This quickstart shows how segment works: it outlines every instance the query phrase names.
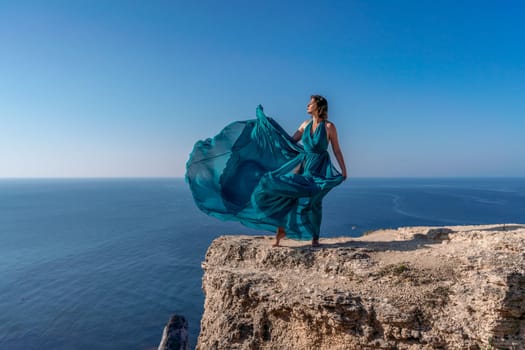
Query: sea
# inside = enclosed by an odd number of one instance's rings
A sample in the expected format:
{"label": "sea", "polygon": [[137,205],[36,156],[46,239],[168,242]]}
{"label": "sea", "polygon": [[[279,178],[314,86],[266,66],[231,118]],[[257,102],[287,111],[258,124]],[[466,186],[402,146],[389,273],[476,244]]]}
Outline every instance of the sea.
{"label": "sea", "polygon": [[[184,315],[188,320],[192,348],[196,345],[204,298],[201,286],[202,272],[201,263],[212,240],[221,235],[250,235],[273,234],[247,228],[235,222],[224,222],[206,215],[196,208],[187,184],[180,178],[156,179],[0,179],[0,349],[148,350],[157,348],[165,325],[172,314]],[[350,178],[327,195],[324,201],[321,237],[358,236],[370,230],[408,226],[429,226],[507,223],[525,223],[525,178]]]}

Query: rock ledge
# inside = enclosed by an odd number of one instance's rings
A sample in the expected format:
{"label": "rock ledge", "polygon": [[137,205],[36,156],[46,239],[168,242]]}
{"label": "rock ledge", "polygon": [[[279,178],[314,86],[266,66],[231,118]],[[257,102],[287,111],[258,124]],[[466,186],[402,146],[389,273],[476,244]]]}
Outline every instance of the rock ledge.
{"label": "rock ledge", "polygon": [[235,236],[221,236],[212,243],[203,262],[203,287],[206,297],[197,349],[471,349],[523,349],[525,340],[525,225],[507,224],[502,225],[431,227],[415,227],[376,231],[359,238],[342,238],[321,240],[322,248],[311,248],[305,243],[284,239],[282,248],[271,248],[271,237]]}

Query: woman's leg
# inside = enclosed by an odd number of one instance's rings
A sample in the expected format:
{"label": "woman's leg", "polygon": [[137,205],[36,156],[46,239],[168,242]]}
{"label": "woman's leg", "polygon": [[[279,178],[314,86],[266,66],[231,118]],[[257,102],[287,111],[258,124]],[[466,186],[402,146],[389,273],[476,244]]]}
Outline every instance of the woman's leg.
{"label": "woman's leg", "polygon": [[310,220],[315,226],[314,232],[312,232],[312,247],[319,247],[320,245],[319,241],[321,221],[322,221],[322,199],[325,193],[321,192],[319,194],[315,195],[311,198],[311,205]]}
{"label": "woman's leg", "polygon": [[274,247],[278,247],[281,239],[285,237],[286,235],[286,233],[283,227],[278,227],[276,233],[275,239],[276,239],[275,243],[273,245]]}

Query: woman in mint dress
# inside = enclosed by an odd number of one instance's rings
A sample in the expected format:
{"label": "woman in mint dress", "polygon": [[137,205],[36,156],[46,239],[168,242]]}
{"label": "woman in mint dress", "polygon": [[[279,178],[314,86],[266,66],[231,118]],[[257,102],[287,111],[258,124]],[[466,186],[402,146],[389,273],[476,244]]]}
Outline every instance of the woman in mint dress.
{"label": "woman in mint dress", "polygon": [[[196,205],[207,214],[225,220],[236,220],[249,227],[267,230],[276,230],[276,240],[274,246],[279,246],[280,240],[285,237],[301,240],[312,240],[312,246],[319,246],[319,234],[322,215],[322,198],[333,188],[346,179],[346,167],[339,143],[335,125],[327,120],[328,105],[324,96],[312,95],[306,110],[312,117],[304,121],[292,137],[283,130],[278,123],[264,114],[261,105],[256,109],[257,119],[235,122],[227,126],[216,137],[196,142],[186,166],[186,178],[192,192]],[[327,149],[330,143],[342,172],[340,172],[332,165]]]}

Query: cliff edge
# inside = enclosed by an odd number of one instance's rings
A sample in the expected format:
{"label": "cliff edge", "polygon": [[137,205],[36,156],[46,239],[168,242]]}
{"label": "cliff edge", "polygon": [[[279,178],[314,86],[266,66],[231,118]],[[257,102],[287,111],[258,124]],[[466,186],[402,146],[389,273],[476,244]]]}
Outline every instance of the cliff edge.
{"label": "cliff edge", "polygon": [[271,248],[271,237],[237,236],[222,236],[215,240],[209,248],[202,266],[204,270],[203,287],[206,297],[197,349],[477,349],[525,349],[525,225],[507,224],[499,225],[432,227],[415,227],[376,231],[359,238],[321,239],[321,248],[311,248],[307,242],[284,240],[281,248]]}

